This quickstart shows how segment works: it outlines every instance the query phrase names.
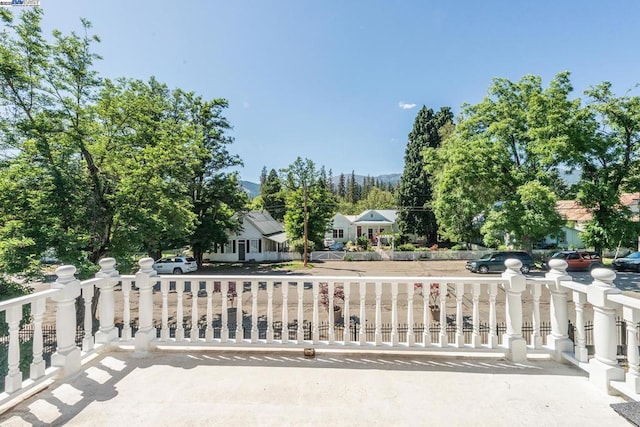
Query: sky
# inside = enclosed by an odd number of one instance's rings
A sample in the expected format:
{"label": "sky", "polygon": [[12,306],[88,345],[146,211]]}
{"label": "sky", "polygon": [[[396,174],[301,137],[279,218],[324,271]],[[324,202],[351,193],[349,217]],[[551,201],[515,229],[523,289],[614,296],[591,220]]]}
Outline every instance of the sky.
{"label": "sky", "polygon": [[226,98],[230,104],[225,113],[233,128],[229,133],[235,140],[228,150],[242,159],[245,166],[238,169],[241,179],[258,183],[262,168],[279,170],[291,164],[298,157],[307,158],[337,175],[352,173],[374,176],[402,172],[407,138],[421,105],[436,110],[447,105],[458,115],[462,104],[481,102],[494,78],[501,77],[516,81],[526,74],[540,75],[545,86],[557,72],[570,71],[576,97],[581,97],[584,90],[605,80],[613,83],[614,92],[622,95],[640,82],[640,3],[636,0],[599,1],[589,0],[486,1],[376,0],[213,0],[185,2],[159,0],[151,1],[41,0],[44,15],[43,28],[48,35],[54,28],[65,32],[80,31],[80,18],[88,19],[102,42],[94,48],[103,58],[95,66],[103,77],[156,78],[170,87],[193,91],[207,99]]}

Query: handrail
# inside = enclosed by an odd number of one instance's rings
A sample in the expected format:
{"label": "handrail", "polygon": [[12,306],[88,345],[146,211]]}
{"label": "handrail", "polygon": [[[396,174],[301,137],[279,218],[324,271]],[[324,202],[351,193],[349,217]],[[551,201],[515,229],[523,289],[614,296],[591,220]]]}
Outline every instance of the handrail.
{"label": "handrail", "polygon": [[23,305],[39,300],[43,298],[51,298],[62,290],[58,289],[49,289],[34,293],[14,298],[0,302],[0,311],[6,310],[7,308],[12,307],[18,305]]}

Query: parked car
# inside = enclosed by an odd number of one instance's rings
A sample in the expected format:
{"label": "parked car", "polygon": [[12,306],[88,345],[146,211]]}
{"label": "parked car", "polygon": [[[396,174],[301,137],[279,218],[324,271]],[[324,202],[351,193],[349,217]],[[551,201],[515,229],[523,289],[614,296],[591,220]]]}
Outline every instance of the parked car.
{"label": "parked car", "polygon": [[344,250],[345,246],[344,243],[340,242],[336,242],[329,246],[329,250],[334,251],[340,251]]}
{"label": "parked car", "polygon": [[154,263],[153,267],[158,273],[165,274],[181,274],[196,271],[197,269],[197,263],[195,259],[191,257],[177,256],[167,256],[169,257],[164,257],[158,260]]}
{"label": "parked car", "polygon": [[534,262],[531,256],[527,252],[519,251],[501,251],[499,252],[495,252],[485,255],[479,259],[467,261],[465,267],[472,272],[477,273],[502,272],[506,270],[505,263],[506,260],[512,258],[519,259],[522,263],[521,272],[526,275],[534,266]]}
{"label": "parked car", "polygon": [[[592,251],[561,251],[554,253],[550,259],[561,259],[566,261],[568,265],[568,270],[583,270],[590,271],[591,269],[604,266],[601,256],[597,253]],[[548,268],[548,260],[544,267]]]}
{"label": "parked car", "polygon": [[327,248],[336,243],[334,239],[332,238],[325,238],[323,242],[323,246],[326,248]]}
{"label": "parked car", "polygon": [[631,270],[636,272],[640,272],[640,252],[633,252],[626,256],[613,260],[612,265],[614,269],[618,271]]}

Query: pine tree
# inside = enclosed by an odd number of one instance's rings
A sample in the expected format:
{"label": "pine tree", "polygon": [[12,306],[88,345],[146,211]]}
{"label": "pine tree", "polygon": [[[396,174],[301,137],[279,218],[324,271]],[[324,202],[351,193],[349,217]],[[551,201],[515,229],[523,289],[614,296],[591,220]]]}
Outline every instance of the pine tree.
{"label": "pine tree", "polygon": [[452,122],[453,115],[449,107],[442,107],[435,115],[433,111],[423,106],[416,117],[412,130],[408,136],[408,141],[405,153],[405,167],[397,191],[397,202],[399,207],[398,218],[399,227],[403,234],[414,234],[425,237],[428,243],[437,242],[438,229],[434,213],[428,206],[432,199],[432,191],[428,173],[424,170],[423,150],[428,147],[436,148],[440,146],[441,138],[439,131],[442,126]]}

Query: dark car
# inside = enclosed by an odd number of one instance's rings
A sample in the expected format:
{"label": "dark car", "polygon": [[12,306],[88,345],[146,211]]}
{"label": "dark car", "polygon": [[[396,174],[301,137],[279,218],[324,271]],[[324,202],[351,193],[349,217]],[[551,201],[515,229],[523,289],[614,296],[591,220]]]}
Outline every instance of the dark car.
{"label": "dark car", "polygon": [[531,256],[527,252],[519,251],[502,251],[498,252],[495,252],[485,255],[479,259],[467,261],[465,268],[472,272],[477,273],[502,272],[506,270],[505,264],[505,260],[514,258],[520,260],[522,263],[521,272],[527,274],[534,266],[534,262]]}
{"label": "dark car", "polygon": [[334,243],[328,247],[330,251],[342,251],[346,248],[345,247],[344,243],[340,242],[336,242]]}
{"label": "dark car", "polygon": [[636,272],[640,272],[640,252],[633,252],[626,256],[613,260],[612,265],[614,269],[618,271],[631,270]]}
{"label": "dark car", "polygon": [[[552,255],[551,259],[561,259],[567,262],[568,270],[576,270],[589,271],[594,268],[603,267],[604,265],[601,257],[597,252],[589,251],[559,251]],[[545,266],[548,268],[548,260]]]}

